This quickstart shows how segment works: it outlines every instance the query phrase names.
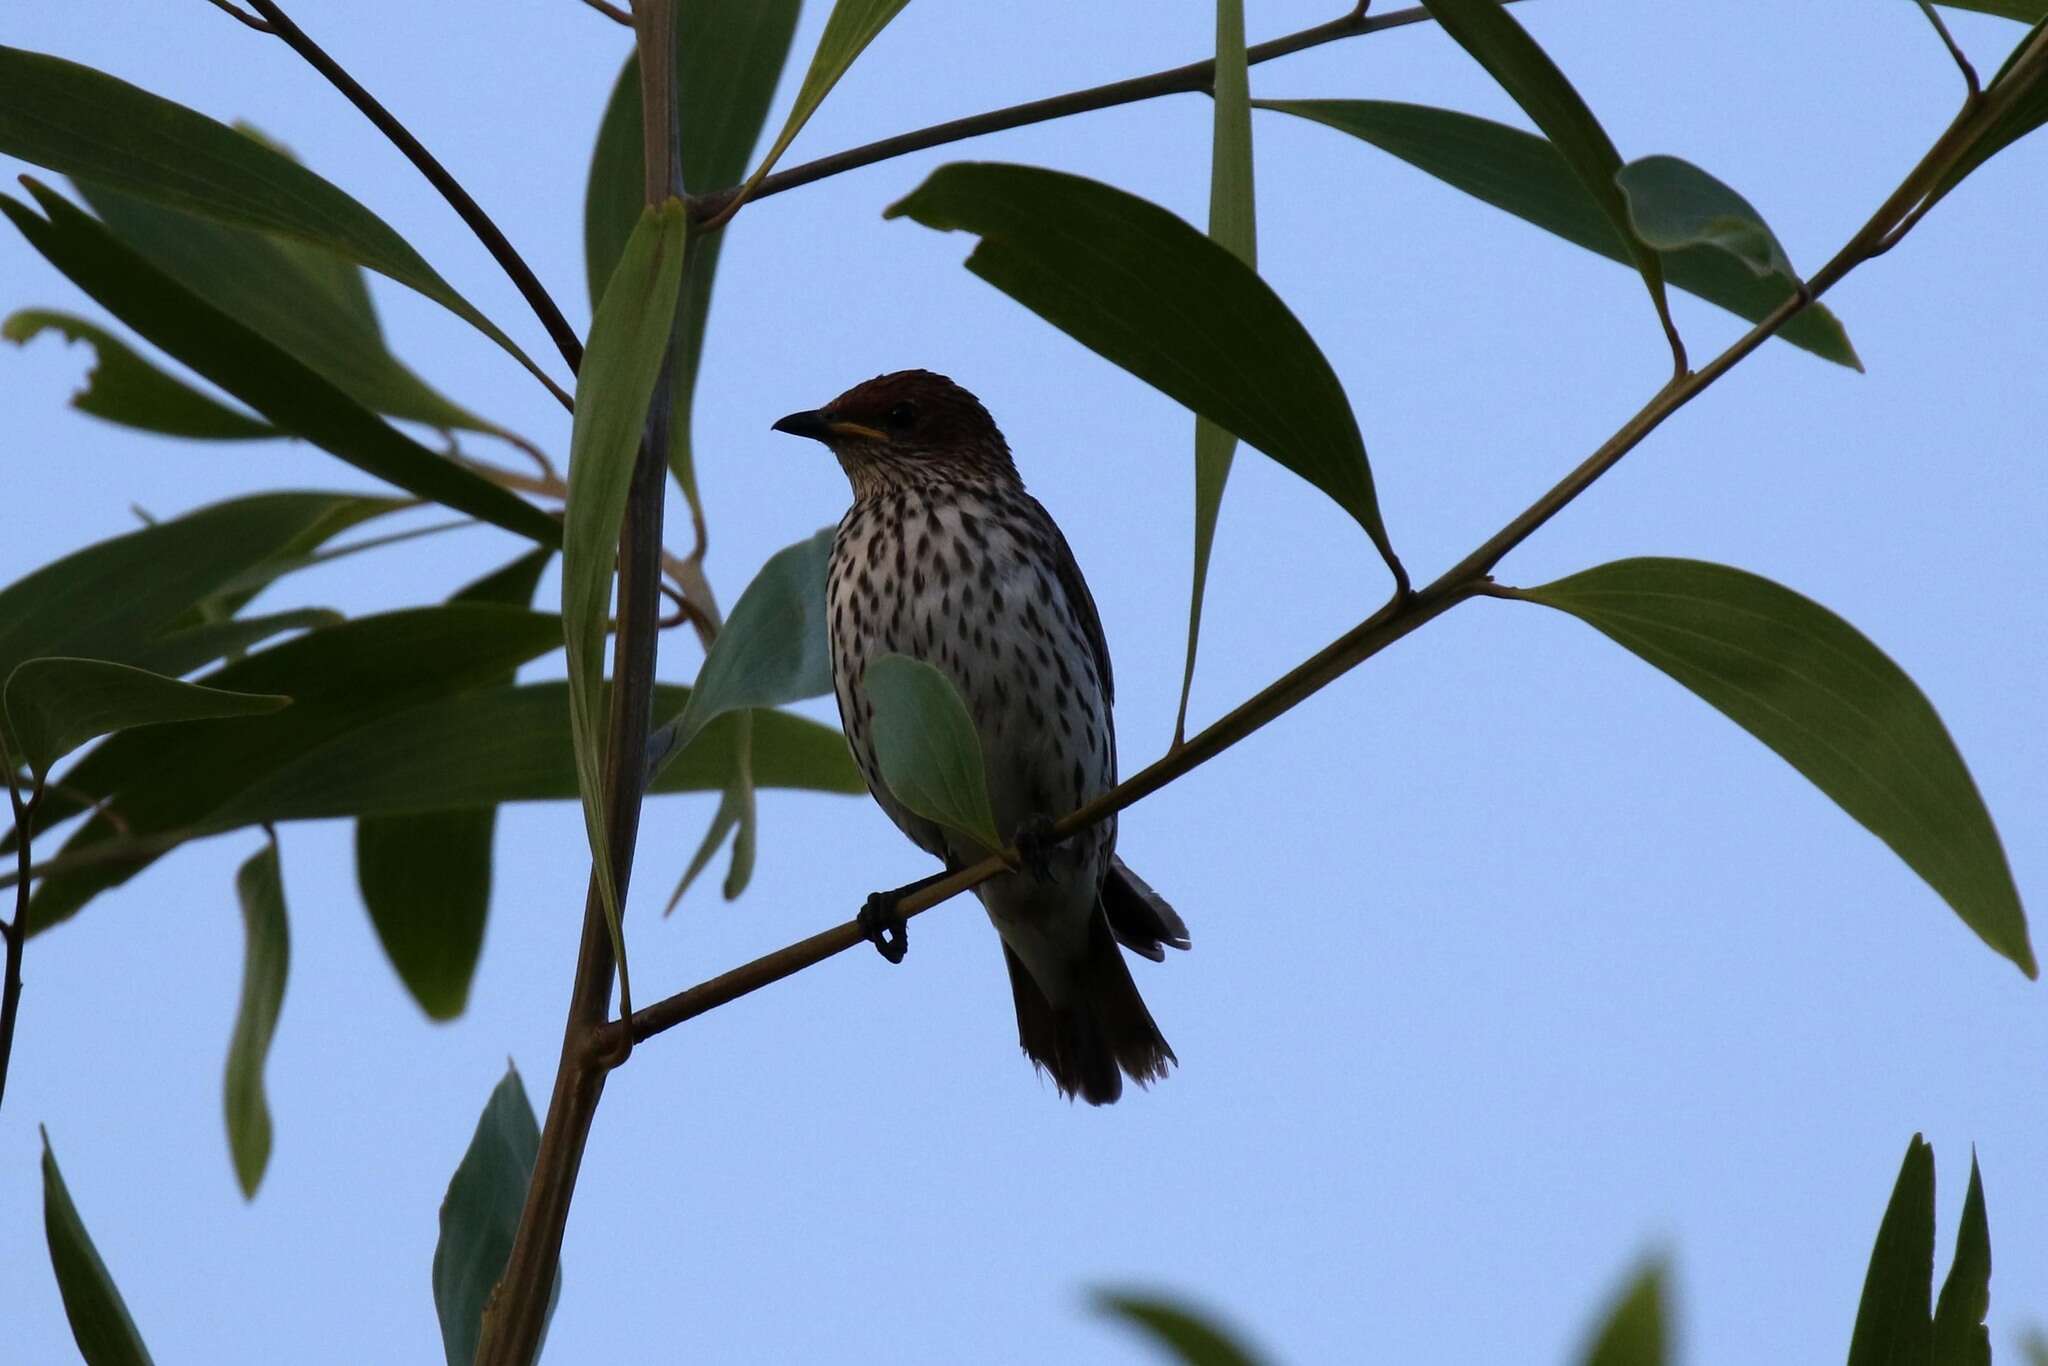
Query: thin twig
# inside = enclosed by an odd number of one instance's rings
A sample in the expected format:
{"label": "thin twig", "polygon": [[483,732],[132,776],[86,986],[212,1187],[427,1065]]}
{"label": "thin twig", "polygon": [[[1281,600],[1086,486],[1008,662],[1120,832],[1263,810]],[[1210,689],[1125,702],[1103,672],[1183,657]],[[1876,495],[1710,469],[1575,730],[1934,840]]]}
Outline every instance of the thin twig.
{"label": "thin twig", "polygon": [[[2022,70],[2013,91],[1998,91],[1968,104],[1894,192],[1805,288],[1797,290],[1706,366],[1668,381],[1602,445],[1538,499],[1427,587],[1397,599],[1191,739],[1105,794],[1054,823],[1054,838],[1069,836],[1115,814],[1220,753],[1422,625],[1476,595],[1498,596],[1489,578],[1497,563],[1588,489],[1646,437],[1860,264],[1878,254],[1902,223],[1916,222],[1929,192],[1991,126],[2034,73]],[[641,1041],[865,942],[859,922],[848,921],[647,1006],[613,1029]],[[905,896],[898,907],[907,919],[1011,867],[1016,851],[1006,850]],[[2018,60],[2048,67],[2048,41]]]}
{"label": "thin twig", "polygon": [[[1158,72],[978,114],[889,137],[768,175],[746,196],[749,203],[851,170],[918,151],[992,133],[1171,94],[1205,92],[1214,84],[1214,58]],[[1422,6],[1415,6],[1371,18],[1360,11],[1246,48],[1247,64],[1256,64],[1347,38],[1428,21],[1431,15]],[[729,217],[739,186],[697,196],[689,200],[693,219],[706,224]]]}
{"label": "thin twig", "polygon": [[[442,195],[501,266],[546,329],[572,373],[581,368],[582,342],[534,273],[493,220],[410,131],[284,13],[275,0],[247,0],[268,21],[273,31],[352,102],[411,162]],[[566,406],[572,406],[567,394],[554,390]]]}
{"label": "thin twig", "polygon": [[208,0],[216,7],[245,25],[259,32],[270,34],[276,32],[268,23],[242,10],[229,0]]}
{"label": "thin twig", "polygon": [[1967,99],[1975,99],[1981,92],[1978,76],[1971,62],[1955,40],[1935,6],[1928,0],[1920,0],[1919,7],[1935,29],[1958,68],[1966,84]]}
{"label": "thin twig", "polygon": [[4,769],[9,801],[16,829],[17,857],[15,912],[11,919],[0,923],[0,939],[4,939],[4,976],[0,976],[0,1101],[3,1101],[14,1039],[22,986],[22,960],[28,929],[33,818],[44,791],[42,780],[37,778],[25,802],[15,780],[16,766],[4,735],[0,733],[0,769]]}
{"label": "thin twig", "polygon": [[630,28],[634,22],[631,14],[604,0],[582,0],[586,5],[617,23]]}

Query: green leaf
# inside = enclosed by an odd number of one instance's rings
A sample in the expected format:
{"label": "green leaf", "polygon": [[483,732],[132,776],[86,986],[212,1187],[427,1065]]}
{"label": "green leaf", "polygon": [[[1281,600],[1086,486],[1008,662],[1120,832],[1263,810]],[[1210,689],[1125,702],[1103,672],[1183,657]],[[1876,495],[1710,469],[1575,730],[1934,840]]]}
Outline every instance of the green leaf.
{"label": "green leaf", "polygon": [[1582,1358],[1586,1366],[1664,1366],[1668,1358],[1665,1299],[1666,1269],[1660,1261],[1651,1261],[1639,1268],[1605,1318]]}
{"label": "green leaf", "polygon": [[1610,563],[1516,595],[1575,615],[1672,677],[1762,741],[1898,854],[1989,945],[2033,978],[2037,972],[2024,914],[1996,830],[1962,758],[1930,703],[1904,672],[1852,626],[1817,604],[1766,579],[1725,566],[1686,560],[1644,558]]}
{"label": "green leaf", "polygon": [[[152,659],[155,651],[175,648],[185,629],[198,623],[180,620],[246,570],[316,534],[327,533],[394,507],[390,501],[337,493],[292,492],[261,494],[220,503],[83,548],[38,569],[0,591],[0,678],[28,658],[59,655],[109,659],[168,672],[184,672]],[[81,602],[95,605],[91,613],[78,611]]]}
{"label": "green leaf", "polygon": [[[1347,100],[1255,101],[1255,106],[1301,117],[1353,135],[1464,192],[1585,249],[1622,264],[1634,264],[1626,240],[1582,186],[1566,161],[1545,138],[1468,114],[1399,102]],[[1782,303],[1788,289],[1783,281],[1759,279],[1724,252],[1700,246],[1659,254],[1667,282],[1756,323]],[[1861,365],[1837,317],[1817,302],[1797,314],[1775,335],[1823,358],[1861,370]]]}
{"label": "green leaf", "polygon": [[1937,0],[1946,7],[1975,11],[2024,22],[2033,23],[2048,17],[2048,0]]}
{"label": "green leaf", "polygon": [[1098,1291],[1093,1298],[1097,1312],[1125,1323],[1182,1366],[1256,1366],[1260,1359],[1220,1324],[1187,1305],[1158,1296],[1129,1293]]}
{"label": "green leaf", "polygon": [[1660,320],[1682,364],[1682,348],[1669,315],[1661,263],[1655,252],[1631,233],[1626,206],[1615,179],[1622,163],[1613,143],[1566,77],[1498,0],[1423,0],[1424,6],[1448,34],[1471,54],[1518,104],[1555,147],[1623,243],[1631,261],[1642,276]]}
{"label": "green leaf", "polygon": [[58,1167],[47,1133],[43,1131],[42,1171],[45,1231],[51,1263],[74,1339],[86,1366],[149,1366],[151,1358],[121,1296],[79,1216]]}
{"label": "green leaf", "polygon": [[345,192],[253,137],[99,71],[44,54],[0,46],[0,152],[222,223],[312,243],[413,288],[472,324],[545,382],[547,377],[516,344],[457,292],[396,232]]}
{"label": "green leaf", "polygon": [[684,711],[650,736],[650,756],[656,765],[689,745],[710,721],[742,708],[779,706],[832,692],[825,583],[836,529],[828,527],[773,554],[741,595],[708,652]]}
{"label": "green leaf", "polygon": [[134,655],[135,666],[170,676],[179,676],[226,657],[240,655],[271,637],[290,631],[317,629],[345,620],[342,614],[331,609],[306,608],[259,616],[210,622],[167,633]]}
{"label": "green leaf", "polygon": [[95,351],[95,364],[70,402],[75,409],[117,424],[171,436],[216,440],[272,438],[284,435],[272,427],[213,400],[141,358],[122,341],[93,324],[71,315],[47,310],[21,310],[0,321],[0,336],[22,346],[48,329],[71,341],[87,343]]}
{"label": "green leaf", "polygon": [[[516,665],[556,647],[561,637],[558,617],[504,607],[464,604],[393,612],[348,621],[273,645],[201,678],[204,685],[234,692],[284,694],[294,705],[274,714],[124,731],[103,741],[66,770],[64,790],[47,793],[36,824],[42,829],[94,802],[105,803],[62,846],[71,853],[114,842],[253,823],[222,816],[239,796],[331,739],[425,702],[478,689]],[[131,860],[94,864],[42,880],[30,904],[30,931],[37,932],[73,914],[98,892],[125,881],[163,851],[152,847]]]}
{"label": "green leaf", "polygon": [[1992,1264],[1986,1212],[1979,1169],[1973,1150],[1971,1177],[1959,1226],[1954,1260],[1937,1302],[1932,1325],[1932,1366],[1991,1366],[1992,1356],[1985,1320],[1989,1309],[1989,1286]]}
{"label": "green leaf", "polygon": [[[1216,72],[1214,86],[1209,237],[1255,270],[1256,266],[1255,200],[1248,78],[1242,0],[1217,0]],[[1183,737],[1199,641],[1202,609],[1215,528],[1236,445],[1236,437],[1204,417],[1196,417],[1193,573],[1184,675],[1175,728],[1176,741]]]}
{"label": "green leaf", "polygon": [[875,712],[872,721],[875,756],[884,782],[893,795],[912,812],[967,835],[992,852],[1002,848],[989,801],[980,742],[971,716],[953,683],[933,665],[899,654],[883,653],[868,663],[863,686]]}
{"label": "green leaf", "polygon": [[318,247],[221,224],[87,181],[76,182],[79,193],[116,239],[194,294],[314,370],[361,405],[376,412],[437,427],[489,431],[497,429],[439,393],[389,353],[358,267]]}
{"label": "green leaf", "polygon": [[[509,1066],[505,1078],[496,1086],[481,1115],[471,1142],[452,1176],[440,1212],[440,1232],[432,1267],[434,1295],[448,1366],[472,1366],[480,1334],[484,1310],[508,1260],[539,1146],[539,1125],[516,1069]],[[546,1312],[550,1319],[562,1284],[558,1265]]]}
{"label": "green leaf", "polygon": [[[260,822],[475,809],[510,801],[576,799],[577,773],[569,732],[567,686],[559,681],[466,691],[399,711],[351,729],[316,748],[304,748],[207,817],[208,828],[227,828]],[[786,712],[754,711],[754,774],[759,785],[863,796],[867,790],[838,730]],[[715,722],[650,782],[650,795],[721,790],[730,783],[736,715]],[[667,684],[655,691],[656,707],[681,707],[688,690]]]}
{"label": "green leaf", "polygon": [[290,432],[300,435],[366,472],[427,498],[546,544],[554,544],[561,530],[545,512],[495,484],[407,438],[303,364],[157,270],[80,210],[33,181],[28,185],[49,218],[41,220],[13,199],[0,197],[0,207],[43,256],[137,333]]}
{"label": "green leaf", "polygon": [[[729,786],[722,794],[711,824],[664,908],[664,915],[671,914],[721,846],[726,836],[737,827],[743,831],[744,804],[753,798],[750,784]],[[733,872],[729,873],[726,900],[734,899],[738,893],[731,885],[737,878],[741,855],[740,840],[735,841]]]}
{"label": "green leaf", "polygon": [[1359,522],[1391,565],[1397,564],[1381,521],[1362,439],[1337,374],[1301,324],[1251,267],[1168,211],[1108,185],[1055,171],[997,163],[953,163],[940,167],[917,190],[885,211],[888,218],[907,216],[934,229],[971,231],[981,238],[966,267],[1077,340],[1268,455],[1327,494]]}
{"label": "green leaf", "polygon": [[1873,1248],[1852,1335],[1847,1366],[1922,1366],[1931,1361],[1931,1326],[1929,1314],[1934,1256],[1934,1163],[1931,1149],[1917,1133],[1912,1139]]}
{"label": "green leaf", "polygon": [[[451,1020],[464,1011],[484,937],[492,887],[492,858],[497,808],[490,807],[361,819],[356,826],[355,851],[358,886],[378,938],[402,983],[430,1019]],[[526,606],[553,552],[543,548],[531,551],[454,595],[451,601]],[[509,670],[494,681],[510,685],[514,677]]]}
{"label": "green leaf", "polygon": [[1693,164],[1673,156],[1655,155],[1627,163],[1617,174],[1617,182],[1624,195],[1631,224],[1637,237],[1660,253],[1700,246],[1727,252],[1757,277],[1778,276],[1796,285],[1798,276],[1781,244],[1753,206],[1736,191]]}
{"label": "green leaf", "polygon": [[673,198],[660,208],[644,211],[596,312],[579,381],[565,509],[562,608],[571,698],[571,726],[594,870],[615,943],[620,951],[619,901],[604,813],[604,650],[615,559],[630,479],[671,331],[683,263],[685,210]]}
{"label": "green leaf", "polygon": [[1929,202],[1938,201],[1992,156],[2048,122],[2048,76],[2040,75],[2040,63],[2031,64],[2035,75],[2015,74],[2017,59],[2043,39],[2043,29],[2048,27],[2048,17],[2041,17],[2020,41],[1985,87],[1985,96],[2003,92],[2016,80],[2025,79],[2032,83],[2018,92],[2013,101],[1930,191]]}
{"label": "green leaf", "polygon": [[95,737],[130,727],[269,713],[289,705],[290,697],[228,692],[187,683],[126,665],[99,660],[46,656],[22,662],[5,680],[5,716],[14,741],[14,750],[40,781],[64,755]]}
{"label": "green leaf", "polygon": [[836,0],[786,122],[760,165],[746,183],[745,192],[750,192],[770,171],[810,117],[867,46],[905,6],[908,0]]}
{"label": "green leaf", "polygon": [[277,843],[273,837],[239,869],[235,883],[246,935],[242,989],[226,1064],[224,1102],[229,1142],[238,1181],[245,1198],[253,1198],[267,1166],[272,1146],[272,1124],[264,1087],[264,1070],[282,1002],[289,964],[289,936]]}

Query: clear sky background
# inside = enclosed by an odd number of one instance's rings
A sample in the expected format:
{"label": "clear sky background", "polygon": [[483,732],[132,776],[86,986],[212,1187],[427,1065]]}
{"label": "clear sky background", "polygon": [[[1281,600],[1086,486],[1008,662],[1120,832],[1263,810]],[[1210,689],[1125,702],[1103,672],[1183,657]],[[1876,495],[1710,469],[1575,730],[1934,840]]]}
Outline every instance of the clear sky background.
{"label": "clear sky background", "polygon": [[[1144,1361],[1147,1351],[1085,1308],[1091,1284],[1161,1286],[1219,1310],[1280,1361],[1563,1361],[1636,1258],[1672,1257],[1686,1361],[1824,1362],[1844,1355],[1869,1247],[1910,1135],[1936,1146],[1944,1272],[1974,1142],[1989,1195],[1995,1349],[2048,1318],[2048,996],[1985,947],[1886,849],[1731,722],[1583,625],[1542,609],[1482,600],[1437,622],[1123,819],[1122,852],[1185,913],[1196,947],[1136,976],[1183,1067],[1105,1111],[1063,1104],[1021,1059],[995,937],[971,903],[920,917],[900,969],[862,949],[658,1039],[611,1079],[582,1172],[549,1360]],[[268,1074],[277,1145],[259,1197],[244,1204],[227,1161],[219,1086],[243,954],[231,876],[259,839],[245,832],[181,851],[28,948],[28,990],[0,1134],[0,1303],[10,1361],[61,1362],[72,1350],[41,1242],[36,1125],[47,1124],[76,1199],[159,1362],[439,1361],[429,1277],[440,1194],[509,1055],[542,1101],[553,1073],[587,867],[578,813],[561,802],[503,813],[491,927],[467,1016],[430,1025],[389,971],[356,895],[345,823],[282,829],[293,969]],[[1841,612],[1907,668],[1943,713],[1998,820],[2023,893],[2048,893],[2048,751],[2039,718],[2048,611],[2040,592],[2048,142],[2002,153],[1895,250],[1830,295],[1870,371],[1865,376],[1771,343],[1679,416],[1500,569],[1525,585],[1630,554],[1694,555],[1763,573]],[[945,159],[1006,158],[1100,177],[1204,220],[1210,104],[1182,95],[904,159],[765,201],[739,218],[723,255],[697,417],[715,579],[728,606],[769,553],[839,518],[849,494],[826,455],[767,426],[883,369],[946,371],[985,400],[1090,576],[1116,659],[1125,768],[1166,746],[1181,672],[1190,536],[1190,416],[961,270],[970,241],[879,215]],[[1334,132],[1268,113],[1255,119],[1262,270],[1330,354],[1360,415],[1389,527],[1419,580],[1464,554],[1585,454],[1663,381],[1669,361],[1639,281]],[[1630,156],[1677,153],[1739,187],[1812,272],[1889,192],[1953,112],[1961,82],[1912,4],[1535,2],[1516,8]],[[572,0],[301,3],[295,16],[437,150],[584,326],[580,219],[587,154],[629,35]],[[200,3],[9,5],[0,41],[82,60],[221,118],[248,117],[375,209],[537,356],[547,343],[485,253],[401,158],[287,50]],[[1206,56],[1213,18],[1202,3],[974,5],[917,0],[869,51],[796,144],[796,161],[906,128]],[[105,426],[64,406],[87,355],[49,339],[0,353],[7,491],[0,581],[156,515],[267,487],[367,488],[354,471],[303,445],[186,446]],[[736,905],[706,883],[666,922],[657,912],[711,815],[714,797],[662,798],[647,810],[630,917],[636,983],[659,995],[832,924],[928,865],[868,800],[763,793],[760,870]],[[1291,474],[1242,454],[1222,513],[1194,714],[1210,720],[1377,606],[1386,582],[1357,526]],[[1524,121],[1443,33],[1413,26],[1254,68],[1255,95],[1404,98]],[[454,398],[566,453],[567,417],[508,359],[439,309],[379,279],[373,287],[398,353]],[[509,534],[478,528],[339,562],[263,599],[366,611],[433,600],[518,551]],[[0,305],[94,309],[10,231],[0,235]],[[1252,0],[1255,41],[1333,16],[1341,0]],[[1739,334],[1734,318],[1675,295],[1696,362]],[[2024,30],[1951,14],[1986,74]],[[663,639],[664,677],[695,672],[693,640]],[[795,42],[801,71],[828,7],[810,4]]]}

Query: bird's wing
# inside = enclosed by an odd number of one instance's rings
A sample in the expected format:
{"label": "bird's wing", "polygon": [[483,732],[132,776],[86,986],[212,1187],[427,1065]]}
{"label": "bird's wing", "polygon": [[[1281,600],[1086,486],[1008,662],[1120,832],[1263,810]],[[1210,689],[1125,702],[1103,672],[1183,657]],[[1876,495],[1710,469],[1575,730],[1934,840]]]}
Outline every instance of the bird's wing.
{"label": "bird's wing", "polygon": [[1106,702],[1114,703],[1114,684],[1109,653],[1098,611],[1084,577],[1065,537],[1051,517],[1046,515],[1046,525],[1050,528],[1057,576],[1072,611],[1087,638],[1103,686]]}

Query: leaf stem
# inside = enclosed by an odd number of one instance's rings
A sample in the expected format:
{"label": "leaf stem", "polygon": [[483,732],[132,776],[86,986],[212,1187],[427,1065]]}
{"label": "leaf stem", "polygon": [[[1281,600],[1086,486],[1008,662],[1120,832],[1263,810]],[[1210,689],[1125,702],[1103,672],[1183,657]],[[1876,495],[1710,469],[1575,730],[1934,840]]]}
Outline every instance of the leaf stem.
{"label": "leaf stem", "polygon": [[[1211,59],[974,115],[907,132],[782,170],[763,178],[745,197],[751,202],[849,171],[918,151],[992,133],[1167,95],[1208,91],[1214,82],[1215,62]],[[1246,48],[1247,64],[1256,64],[1343,39],[1429,21],[1429,12],[1419,5],[1369,17],[1361,4],[1342,17]],[[690,198],[691,219],[701,223],[724,221],[741,187],[735,186]]]}
{"label": "leaf stem", "polygon": [[17,780],[17,769],[4,733],[0,733],[0,767],[4,767],[10,806],[15,824],[17,862],[15,912],[11,919],[0,922],[0,939],[4,939],[4,977],[0,977],[0,1101],[4,1101],[5,1088],[15,1035],[22,984],[21,968],[27,932],[33,820],[45,788],[41,776],[36,777],[27,800],[22,799]]}
{"label": "leaf stem", "polygon": [[[246,0],[267,20],[270,29],[331,83],[373,123],[444,197],[507,274],[547,331],[572,373],[580,368],[583,344],[543,285],[500,228],[423,144],[393,115],[290,18],[274,0]],[[569,395],[541,376],[565,407],[574,407]]]}

